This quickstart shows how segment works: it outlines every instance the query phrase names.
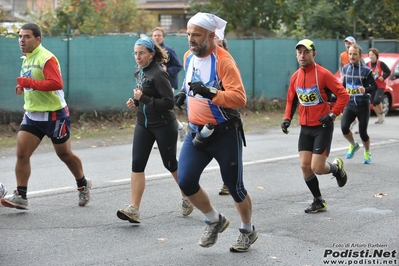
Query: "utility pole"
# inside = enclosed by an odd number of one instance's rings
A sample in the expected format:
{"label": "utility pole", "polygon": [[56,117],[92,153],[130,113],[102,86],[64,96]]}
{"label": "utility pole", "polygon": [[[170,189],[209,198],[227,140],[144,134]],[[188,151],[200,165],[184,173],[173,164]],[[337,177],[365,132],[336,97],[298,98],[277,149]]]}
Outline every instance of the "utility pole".
{"label": "utility pole", "polygon": [[12,0],[12,13],[11,11],[12,17],[15,17],[15,0]]}

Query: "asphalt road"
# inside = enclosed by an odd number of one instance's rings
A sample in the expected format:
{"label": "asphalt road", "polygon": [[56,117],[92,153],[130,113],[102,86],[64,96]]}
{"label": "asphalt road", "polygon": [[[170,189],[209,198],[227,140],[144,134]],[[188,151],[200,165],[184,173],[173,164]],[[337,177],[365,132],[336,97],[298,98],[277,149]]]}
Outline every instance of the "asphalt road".
{"label": "asphalt road", "polygon": [[[217,165],[212,162],[202,176],[201,185],[207,190],[216,209],[230,218],[230,227],[220,235],[217,243],[212,248],[202,248],[197,244],[204,227],[202,214],[196,209],[189,217],[183,217],[180,212],[180,198],[177,186],[162,165],[158,150],[153,150],[147,169],[147,185],[141,208],[142,223],[137,226],[116,218],[116,211],[129,203],[131,145],[83,149],[74,144],[73,149],[82,159],[86,175],[93,180],[92,201],[87,207],[77,207],[77,193],[72,175],[53,153],[38,153],[32,157],[32,173],[29,186],[29,211],[23,211],[0,207],[0,265],[288,265],[359,265],[399,265],[398,253],[399,247],[399,173],[399,116],[392,116],[382,125],[374,125],[375,116],[371,119],[369,129],[372,145],[373,162],[369,166],[362,163],[362,149],[350,160],[344,159],[345,167],[349,177],[347,185],[340,189],[331,175],[319,176],[321,191],[328,205],[328,212],[308,215],[303,211],[311,201],[312,197],[301,176],[297,151],[298,128],[290,128],[290,134],[284,136],[279,128],[272,128],[260,134],[247,134],[247,146],[244,150],[244,172],[245,184],[253,199],[253,222],[260,236],[249,252],[240,254],[229,252],[229,247],[237,239],[240,223],[230,196],[218,196],[222,183]],[[6,184],[11,194],[15,185],[14,172],[15,156],[0,158],[1,183]],[[330,161],[337,156],[344,158],[348,145],[341,134],[338,122],[335,131]]]}

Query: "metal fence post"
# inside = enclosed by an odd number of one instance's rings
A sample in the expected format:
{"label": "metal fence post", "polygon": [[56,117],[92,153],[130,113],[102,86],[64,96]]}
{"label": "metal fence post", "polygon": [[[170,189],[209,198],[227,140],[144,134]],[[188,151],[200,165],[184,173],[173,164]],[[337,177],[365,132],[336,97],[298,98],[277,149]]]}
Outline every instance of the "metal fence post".
{"label": "metal fence post", "polygon": [[67,104],[69,101],[69,96],[70,86],[69,88],[70,80],[70,48],[71,32],[71,28],[70,24],[67,24],[66,34],[67,40],[67,61],[66,63],[67,67],[66,72],[67,76],[66,83],[66,91],[65,96]]}
{"label": "metal fence post", "polygon": [[373,48],[374,46],[374,38],[375,37],[371,36],[369,38],[369,48]]}
{"label": "metal fence post", "polygon": [[253,68],[252,72],[253,70],[252,77],[253,82],[252,91],[252,99],[255,99],[255,91],[256,93],[255,86],[256,88],[255,84],[255,80],[256,80],[255,76],[256,72],[255,68],[256,64],[255,59],[256,59],[255,50],[256,49],[255,44],[256,34],[257,33],[253,32],[253,65],[252,70]]}

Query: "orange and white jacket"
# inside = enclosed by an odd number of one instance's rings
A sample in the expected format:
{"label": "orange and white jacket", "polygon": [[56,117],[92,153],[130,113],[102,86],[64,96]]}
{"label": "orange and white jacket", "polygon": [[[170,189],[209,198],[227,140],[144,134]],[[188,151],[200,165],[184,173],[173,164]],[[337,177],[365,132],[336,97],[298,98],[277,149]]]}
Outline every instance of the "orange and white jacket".
{"label": "orange and white jacket", "polygon": [[[185,78],[183,84],[183,90],[187,96],[186,100],[188,120],[192,124],[201,126],[210,123],[217,125],[239,116],[238,108],[244,107],[246,103],[246,94],[239,70],[232,56],[225,50],[216,46],[214,50],[208,55],[204,57],[198,57],[191,53],[191,51],[187,51],[184,56],[184,60]],[[198,96],[194,96],[188,83],[201,81],[207,86],[217,88],[217,93],[212,100]]]}

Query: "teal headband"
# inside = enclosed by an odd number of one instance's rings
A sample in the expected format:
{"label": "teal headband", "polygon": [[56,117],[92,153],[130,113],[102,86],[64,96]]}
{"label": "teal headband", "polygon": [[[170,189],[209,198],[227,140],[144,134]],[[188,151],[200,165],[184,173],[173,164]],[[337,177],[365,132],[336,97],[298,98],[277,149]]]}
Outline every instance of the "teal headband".
{"label": "teal headband", "polygon": [[152,51],[155,51],[155,47],[154,43],[151,38],[145,37],[141,37],[143,38],[138,39],[135,44],[136,47],[136,45],[140,45],[144,46]]}

